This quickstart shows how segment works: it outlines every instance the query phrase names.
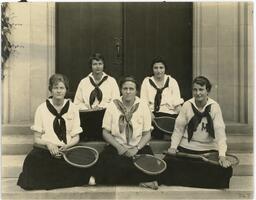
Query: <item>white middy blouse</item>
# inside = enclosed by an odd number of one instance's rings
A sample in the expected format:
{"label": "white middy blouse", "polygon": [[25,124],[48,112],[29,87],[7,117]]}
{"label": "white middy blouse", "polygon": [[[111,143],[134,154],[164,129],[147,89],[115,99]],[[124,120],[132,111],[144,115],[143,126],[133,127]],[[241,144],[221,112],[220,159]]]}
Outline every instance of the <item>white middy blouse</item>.
{"label": "white middy blouse", "polygon": [[[142,132],[146,132],[151,130],[151,116],[150,111],[146,103],[145,102],[140,100],[140,98],[136,97],[134,104],[139,103],[139,105],[138,109],[134,112],[132,117],[131,122],[133,126],[133,135],[130,141],[130,143],[128,146],[126,139],[125,128],[124,131],[120,133],[119,128],[119,118],[121,114],[121,113],[113,102],[111,102],[107,108],[104,116],[103,121],[102,127],[110,132],[119,143],[129,148],[138,145],[142,137]],[[117,98],[122,102],[121,97]]]}
{"label": "white middy blouse", "polygon": [[176,120],[175,125],[174,131],[171,140],[171,148],[175,148],[175,149],[179,146],[189,149],[199,151],[218,150],[220,156],[225,156],[227,149],[226,139],[225,126],[223,119],[221,110],[219,104],[212,99],[208,97],[207,103],[201,112],[204,112],[205,108],[211,103],[210,116],[212,117],[214,130],[215,130],[215,139],[209,136],[209,134],[206,130],[207,118],[203,117],[201,122],[198,126],[196,131],[194,133],[192,138],[190,142],[188,142],[187,126],[190,120],[194,115],[192,108],[191,103],[197,108],[195,103],[195,99],[193,98],[185,102],[181,109],[181,110]]}
{"label": "white middy blouse", "polygon": [[[108,76],[107,80],[106,80],[98,87],[102,90],[103,98],[100,104],[96,97],[96,99],[93,104],[92,107],[98,106],[101,107],[106,108],[109,103],[114,99],[115,99],[121,96],[120,95],[119,88],[115,79],[105,73],[104,72],[102,78],[106,76]],[[91,93],[94,89],[94,87],[91,83],[89,79],[89,77],[93,78],[94,82],[95,80],[91,72],[88,76],[81,80],[78,86],[74,100],[74,104],[80,109],[89,109],[90,107],[89,98]]]}
{"label": "white middy blouse", "polygon": [[[180,94],[180,90],[177,81],[169,75],[165,75],[164,78],[164,84],[169,76],[169,87],[165,88],[162,93],[162,98],[160,106],[159,112],[162,112],[172,114],[178,114],[178,113],[175,109],[175,107],[183,103],[185,101],[181,98]],[[157,85],[154,80],[153,76],[151,77],[146,77],[143,82],[141,88],[140,98],[147,102],[152,112],[154,109],[154,101],[156,93],[156,89],[149,83],[149,79],[150,79]]]}
{"label": "white middy blouse", "polygon": [[[60,141],[54,131],[53,126],[53,122],[55,118],[55,116],[49,111],[47,107],[46,102],[45,102],[38,106],[35,114],[34,123],[31,127],[32,130],[38,132],[42,134],[42,140],[61,146],[65,145],[64,141]],[[68,145],[71,140],[71,136],[72,137],[82,132],[82,128],[80,127],[80,123],[79,112],[76,106],[71,102],[70,103],[69,108],[67,113],[66,113],[61,116],[64,118],[66,125],[67,134],[66,135],[67,139],[67,143]],[[63,106],[65,105],[67,101],[70,101],[66,99],[65,98]],[[52,105],[52,99],[49,99],[49,100]]]}

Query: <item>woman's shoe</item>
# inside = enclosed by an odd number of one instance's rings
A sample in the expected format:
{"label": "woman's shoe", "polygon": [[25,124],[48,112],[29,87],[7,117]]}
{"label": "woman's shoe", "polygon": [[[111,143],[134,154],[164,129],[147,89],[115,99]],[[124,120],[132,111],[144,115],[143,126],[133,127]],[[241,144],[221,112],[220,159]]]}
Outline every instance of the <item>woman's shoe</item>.
{"label": "woman's shoe", "polygon": [[140,183],[139,186],[152,189],[155,190],[159,189],[158,188],[158,182],[156,181],[151,181],[153,182],[148,182]]}
{"label": "woman's shoe", "polygon": [[92,186],[96,185],[96,182],[94,177],[92,175],[89,180],[89,181],[88,185]]}

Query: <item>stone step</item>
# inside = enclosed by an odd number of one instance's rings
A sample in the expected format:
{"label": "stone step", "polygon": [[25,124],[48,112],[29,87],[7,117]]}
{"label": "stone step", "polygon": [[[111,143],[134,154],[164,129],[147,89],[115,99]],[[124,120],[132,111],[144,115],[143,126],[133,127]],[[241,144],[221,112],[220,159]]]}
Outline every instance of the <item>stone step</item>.
{"label": "stone step", "polygon": [[[25,158],[26,155],[3,155],[2,158],[2,177],[9,178],[17,178],[22,170],[23,162]],[[237,176],[249,176],[253,175],[253,156],[252,154],[244,153],[238,153],[235,155],[239,158],[240,162],[239,165],[234,167],[234,172],[233,174]]]}
{"label": "stone step", "polygon": [[[12,134],[10,135],[3,135],[2,138],[2,154],[5,155],[17,155],[26,154],[32,149],[33,139],[33,135],[29,134],[23,135],[25,134]],[[244,153],[242,152],[252,153],[253,151],[253,136],[251,135],[228,135],[227,144],[228,142],[228,150],[229,152],[233,152]],[[154,152],[159,153],[160,153],[164,150],[165,150],[169,147],[170,143],[169,141],[151,141],[150,143],[152,148]],[[99,145],[103,145],[106,143],[102,142],[91,142],[92,146],[93,145],[99,146],[99,148],[100,149],[104,148]]]}
{"label": "stone step", "polygon": [[[17,134],[32,134],[32,132],[30,128],[32,124],[2,124],[2,135]],[[226,132],[229,134],[249,134],[249,135],[253,133],[253,127],[247,124],[241,123],[230,122],[226,122]]]}
{"label": "stone step", "polygon": [[190,200],[202,199],[253,199],[253,176],[235,176],[231,178],[230,187],[231,188],[223,190],[211,189],[205,189],[188,187],[166,186],[160,186],[158,190],[152,190],[135,186],[92,186],[76,187],[61,189],[48,190],[26,191],[22,189],[16,185],[18,179],[14,178],[2,178],[2,199],[7,200],[20,199],[43,199],[47,200],[52,199],[81,199],[79,200],[88,199],[109,199],[113,200],[130,199],[192,199]]}

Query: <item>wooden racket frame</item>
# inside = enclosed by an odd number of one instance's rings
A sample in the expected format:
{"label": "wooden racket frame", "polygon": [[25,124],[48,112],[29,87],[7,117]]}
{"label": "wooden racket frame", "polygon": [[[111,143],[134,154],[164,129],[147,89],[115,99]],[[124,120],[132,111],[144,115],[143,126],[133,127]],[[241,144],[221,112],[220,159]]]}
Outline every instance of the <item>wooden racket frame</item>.
{"label": "wooden racket frame", "polygon": [[169,134],[170,136],[173,132],[174,131],[169,131],[164,129],[160,127],[155,119],[160,119],[165,118],[172,119],[174,122],[175,125],[175,120],[177,119],[169,116],[161,116],[159,117],[155,117],[152,121],[153,123],[157,128],[165,133]]}
{"label": "wooden racket frame", "polygon": [[[214,153],[216,152],[212,152],[201,154],[193,154],[181,152],[177,152],[175,155],[174,153],[173,156],[182,157],[191,158],[200,159],[206,162],[216,165],[220,165],[219,162],[220,161],[214,161],[210,160],[206,157],[204,156],[209,155]],[[226,156],[229,156],[234,158],[238,161],[235,163],[231,163],[231,166],[235,166],[239,164],[239,159],[234,155],[230,154],[226,154]],[[168,154],[167,150],[166,152],[163,153],[165,154],[172,155],[172,154]]]}
{"label": "wooden racket frame", "polygon": [[[161,159],[154,156],[155,155],[147,154],[138,154],[132,157],[134,166],[138,169],[147,174],[152,175],[156,175],[160,174],[167,169],[167,165],[165,161]],[[161,171],[157,172],[151,172],[144,169],[138,165],[135,161],[137,159],[139,159],[137,158],[141,156],[146,156],[151,157],[160,161],[164,164],[164,168]]]}
{"label": "wooden racket frame", "polygon": [[[61,156],[63,157],[66,162],[73,166],[81,168],[88,168],[92,166],[97,162],[99,158],[99,154],[97,150],[91,147],[87,146],[77,145],[78,146],[73,146],[64,151],[60,151]],[[92,150],[95,154],[95,158],[96,157],[94,161],[87,165],[82,165],[71,162],[67,159],[65,152],[69,152],[67,151],[78,148],[82,148],[80,147]],[[48,150],[48,148],[44,145],[34,144],[33,146],[44,149]]]}
{"label": "wooden racket frame", "polygon": [[[64,160],[71,165],[76,167],[83,168],[87,168],[92,166],[97,162],[99,158],[99,154],[97,150],[91,147],[85,146],[74,146],[70,148],[65,151],[62,152],[61,150],[60,152],[63,156]],[[70,162],[67,158],[65,152],[68,152],[70,150],[75,149],[77,148],[83,148],[92,150],[95,154],[95,160],[89,164],[87,165],[82,165]]]}

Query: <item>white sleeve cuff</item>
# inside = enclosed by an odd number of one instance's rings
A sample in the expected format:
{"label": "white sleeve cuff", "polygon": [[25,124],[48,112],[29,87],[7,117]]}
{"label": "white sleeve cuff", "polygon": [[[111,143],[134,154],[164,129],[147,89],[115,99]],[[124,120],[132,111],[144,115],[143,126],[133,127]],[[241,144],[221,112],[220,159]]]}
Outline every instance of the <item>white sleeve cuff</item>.
{"label": "white sleeve cuff", "polygon": [[44,133],[43,129],[41,127],[34,125],[30,127],[32,131],[39,132],[40,133]]}
{"label": "white sleeve cuff", "polygon": [[176,99],[173,104],[174,106],[175,107],[182,104],[183,102],[184,104],[184,99],[182,98],[178,98],[180,99]]}
{"label": "white sleeve cuff", "polygon": [[83,132],[83,129],[80,127],[76,129],[71,131],[70,134],[72,136],[78,135],[79,134]]}

